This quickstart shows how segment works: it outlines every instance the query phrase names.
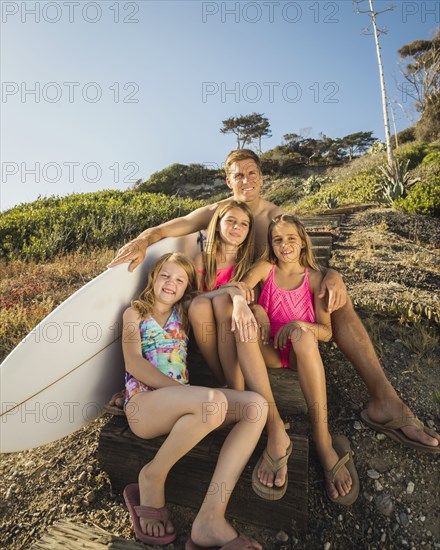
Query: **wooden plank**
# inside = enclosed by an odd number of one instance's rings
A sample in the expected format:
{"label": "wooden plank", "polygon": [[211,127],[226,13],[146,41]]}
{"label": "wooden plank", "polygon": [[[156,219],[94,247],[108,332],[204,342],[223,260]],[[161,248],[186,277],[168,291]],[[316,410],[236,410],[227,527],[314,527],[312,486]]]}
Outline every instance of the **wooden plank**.
{"label": "wooden plank", "polygon": [[74,523],[67,520],[62,520],[53,524],[42,538],[31,546],[29,550],[102,550],[106,549],[117,550],[153,550],[157,547],[137,543],[114,535],[96,527],[83,524]]}
{"label": "wooden plank", "polygon": [[[257,496],[252,489],[251,484],[252,471],[266,444],[266,438],[262,437],[256,449],[242,474],[229,503],[227,515],[242,522],[249,522],[263,527],[290,532],[307,529],[308,501],[308,439],[302,436],[290,434],[293,441],[294,450],[288,464],[289,485],[285,497],[277,502],[269,502]],[[122,426],[127,425],[126,418],[114,416],[101,432],[98,449],[98,459],[102,468],[108,473],[114,489],[121,491],[129,483],[137,482],[138,473],[145,463],[151,461],[164,441],[164,437],[147,440],[138,438],[128,430],[122,430],[124,437],[120,435]],[[171,469],[166,486],[166,498],[167,502],[198,509],[208,490],[225,492],[230,489],[226,487],[210,487],[210,482],[221,446],[230,428],[226,428],[210,434]]]}

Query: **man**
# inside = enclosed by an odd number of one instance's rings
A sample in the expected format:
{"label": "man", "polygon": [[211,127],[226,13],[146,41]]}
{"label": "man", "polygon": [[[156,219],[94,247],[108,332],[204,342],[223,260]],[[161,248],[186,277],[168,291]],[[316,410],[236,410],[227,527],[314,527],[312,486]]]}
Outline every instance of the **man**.
{"label": "man", "polygon": [[[385,434],[407,446],[430,452],[440,452],[440,435],[423,425],[397,395],[383,371],[366,330],[355,312],[340,275],[330,268],[324,277],[320,290],[320,297],[328,296],[328,307],[331,317],[334,339],[341,350],[351,362],[366,385],[369,393],[368,408],[362,412],[362,420],[370,427]],[[251,150],[242,149],[230,152],[225,162],[226,182],[233,194],[235,200],[246,202],[253,214],[255,221],[255,240],[256,258],[266,245],[268,225],[275,216],[284,212],[281,208],[260,197],[263,176],[258,156]],[[176,237],[189,234],[206,228],[214,212],[219,204],[231,199],[224,200],[198,209],[187,215],[146,230],[133,240],[121,248],[109,268],[125,262],[130,262],[129,271],[133,271],[143,260],[148,246],[166,237]],[[275,479],[276,485],[282,485],[285,473]]]}

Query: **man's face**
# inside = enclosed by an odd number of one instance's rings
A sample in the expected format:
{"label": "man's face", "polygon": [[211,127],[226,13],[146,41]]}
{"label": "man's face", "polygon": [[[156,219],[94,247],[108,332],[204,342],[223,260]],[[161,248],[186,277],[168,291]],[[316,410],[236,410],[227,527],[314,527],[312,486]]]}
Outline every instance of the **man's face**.
{"label": "man's face", "polygon": [[257,166],[254,160],[248,159],[234,162],[231,166],[226,178],[227,185],[233,192],[234,199],[245,202],[251,202],[258,198],[259,198],[261,186],[263,181],[262,173]]}

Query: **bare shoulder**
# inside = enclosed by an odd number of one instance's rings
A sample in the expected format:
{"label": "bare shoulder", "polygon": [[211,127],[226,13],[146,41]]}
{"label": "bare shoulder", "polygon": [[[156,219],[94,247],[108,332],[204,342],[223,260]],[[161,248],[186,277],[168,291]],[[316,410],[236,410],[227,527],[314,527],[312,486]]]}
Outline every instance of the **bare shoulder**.
{"label": "bare shoulder", "polygon": [[262,200],[263,204],[264,210],[268,218],[269,219],[271,220],[275,217],[282,214],[285,214],[286,212],[285,210],[271,202],[266,200]]}
{"label": "bare shoulder", "polygon": [[132,307],[130,306],[124,311],[123,316],[123,322],[126,323],[132,323],[136,322],[137,323],[141,321],[141,318],[138,311]]}
{"label": "bare shoulder", "polygon": [[321,283],[324,276],[322,272],[309,268],[309,284],[312,290],[316,290],[319,289]]}

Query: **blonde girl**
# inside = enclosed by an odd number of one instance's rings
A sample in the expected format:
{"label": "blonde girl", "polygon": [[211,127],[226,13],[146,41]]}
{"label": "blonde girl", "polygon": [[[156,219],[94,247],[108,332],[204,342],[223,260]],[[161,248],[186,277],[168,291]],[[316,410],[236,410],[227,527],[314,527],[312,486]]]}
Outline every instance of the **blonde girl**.
{"label": "blonde girl", "polygon": [[[189,386],[186,367],[187,321],[184,305],[196,289],[197,279],[193,262],[183,254],[171,253],[161,257],[150,272],[146,288],[125,312],[123,318],[123,349],[126,371],[125,410],[130,428],[137,437],[148,439],[168,434],[153,460],[144,466],[139,473],[137,484],[128,485],[124,491],[124,497],[132,519],[137,538],[148,544],[168,544],[176,539],[176,533],[166,508],[164,487],[168,473],[174,464],[211,431],[226,423],[235,423],[221,450],[212,481],[227,489],[217,494],[207,494],[193,524],[190,538],[185,545],[187,550],[209,547],[221,547],[232,542],[235,548],[263,548],[257,542],[238,534],[226,520],[224,515],[230,495],[260,436],[265,423],[267,414],[263,398],[257,393]],[[255,415],[249,408],[255,407]]]}
{"label": "blonde girl", "polygon": [[[297,368],[301,387],[304,394],[312,421],[314,442],[325,473],[327,494],[332,501],[348,506],[356,500],[359,489],[358,479],[351,456],[348,440],[343,436],[336,436],[332,439],[328,430],[325,373],[318,346],[318,341],[329,341],[332,336],[330,316],[324,305],[324,300],[318,297],[321,282],[323,276],[313,256],[311,242],[302,223],[294,216],[283,214],[273,219],[268,228],[268,245],[265,258],[253,267],[243,281],[252,288],[259,283],[263,284],[258,303],[252,309],[261,330],[261,348],[267,367]],[[256,478],[255,483],[257,489],[259,481],[264,487],[264,479]]]}

